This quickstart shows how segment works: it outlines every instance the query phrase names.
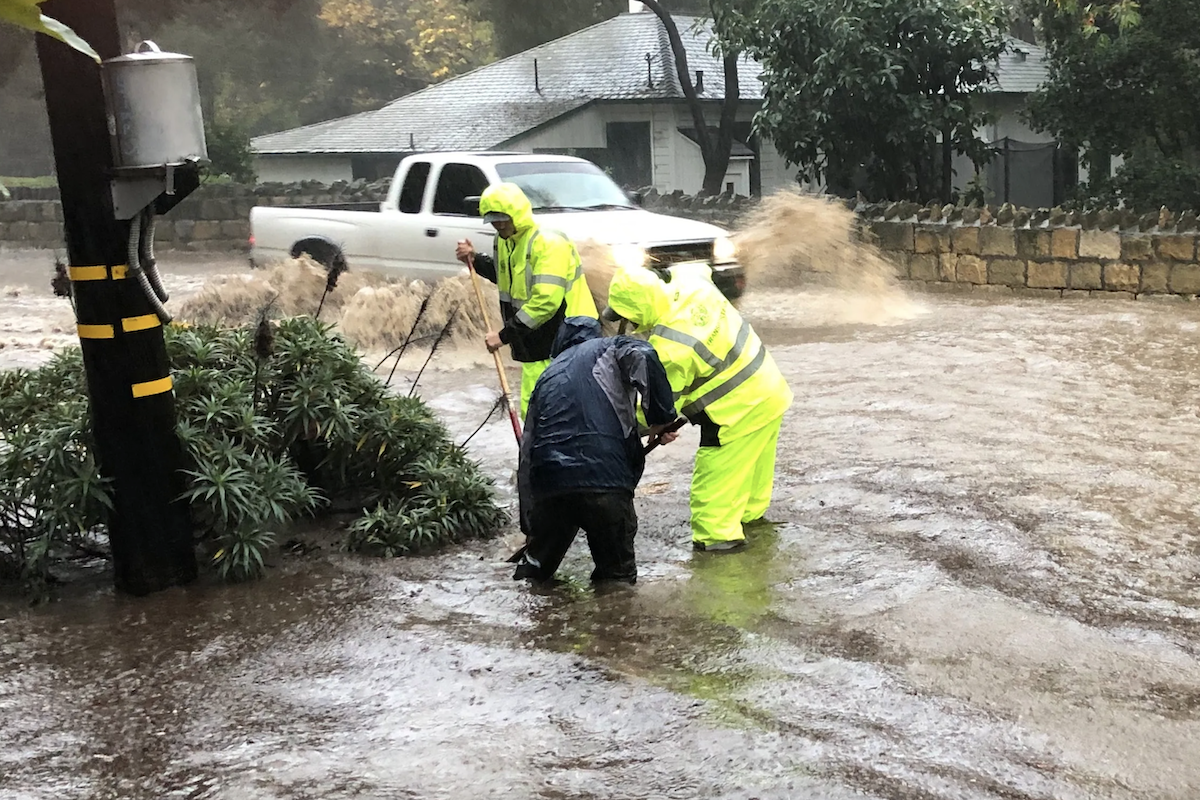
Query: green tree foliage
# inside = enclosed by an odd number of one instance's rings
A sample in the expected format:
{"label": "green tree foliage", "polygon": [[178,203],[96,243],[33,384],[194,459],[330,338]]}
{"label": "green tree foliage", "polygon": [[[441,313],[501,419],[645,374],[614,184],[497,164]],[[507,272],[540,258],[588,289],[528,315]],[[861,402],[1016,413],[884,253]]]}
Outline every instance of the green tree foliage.
{"label": "green tree foliage", "polygon": [[[1083,5],[1070,0],[1034,0],[1029,7],[1039,20],[1051,62],[1049,81],[1031,103],[1031,121],[1069,146],[1080,147],[1093,179],[1082,190],[1084,201],[1107,204],[1118,199],[1131,206],[1154,209],[1164,204],[1176,210],[1200,207],[1200,61],[1200,4],[1192,0],[1157,0]],[[1109,156],[1125,157],[1114,179],[1108,177]]]}
{"label": "green tree foliage", "polygon": [[331,45],[323,40],[323,26],[318,18],[319,6],[310,0],[301,0],[278,10],[266,5],[225,0],[206,2],[177,2],[172,16],[137,16],[131,24],[132,38],[152,38],[164,49],[191,55],[195,60],[205,120],[219,126],[235,126],[253,135],[314,121],[324,111],[314,97],[322,83],[323,60]]}
{"label": "green tree foliage", "polygon": [[491,33],[489,27],[476,21],[460,0],[322,0],[319,19],[335,43],[327,49],[320,94],[322,106],[329,107],[342,103],[339,113],[349,113],[373,108],[402,95],[481,65],[491,59]]}
{"label": "green tree foliage", "polygon": [[613,17],[628,9],[628,0],[522,0],[518,3],[511,0],[466,0],[469,6],[475,7],[477,16],[491,21],[494,29],[497,54],[502,57],[515,54]]}
{"label": "green tree foliage", "polygon": [[[213,567],[226,579],[242,580],[262,574],[265,554],[288,521],[320,511],[355,511],[365,515],[351,526],[348,547],[388,555],[415,552],[489,533],[503,523],[504,513],[494,504],[492,484],[450,439],[421,399],[393,396],[362,364],[356,352],[314,319],[303,317],[241,329],[168,327],[167,346],[175,383],[179,436],[186,453],[186,500]],[[41,369],[0,372],[0,579],[22,581],[35,590],[44,586],[55,560],[102,551],[106,514],[112,506],[110,485],[99,476],[91,440],[86,387],[79,349],[69,348]]]}
{"label": "green tree foliage", "polygon": [[208,153],[211,163],[210,172],[220,175],[225,175],[235,181],[243,183],[252,183],[257,179],[253,166],[253,156],[249,137],[245,130],[234,124],[224,124],[205,120],[205,134]]}
{"label": "green tree foliage", "polygon": [[[185,53],[195,58],[205,119],[222,130],[241,130],[253,136],[380,107],[405,94],[489,62],[493,57],[491,25],[476,18],[465,0],[217,0],[117,0],[122,30],[128,45],[151,38],[165,50]],[[19,96],[10,86],[0,126],[1,169],[24,175],[7,145],[32,138],[44,142],[45,154],[38,163],[50,161],[41,98],[30,90]],[[8,84],[24,86],[40,81],[31,32],[0,22],[0,91]],[[29,10],[31,0],[3,0]]]}
{"label": "green tree foliage", "polygon": [[253,135],[372,109],[409,93],[492,60],[491,26],[476,19],[462,0],[277,0],[271,3],[247,3],[240,0],[172,0],[165,8],[137,0],[125,16],[133,35],[155,39],[163,48],[187,53],[196,59],[206,118],[224,125],[235,125]]}
{"label": "green tree foliage", "polygon": [[732,46],[741,46],[762,63],[765,102],[755,124],[789,161],[799,166],[802,179],[824,178],[831,188],[843,191],[859,186],[876,199],[929,199],[949,196],[951,155],[964,154],[980,166],[988,159],[985,147],[974,131],[988,119],[976,92],[987,81],[1004,46],[1005,7],[985,0],[761,0],[744,24],[724,36]]}
{"label": "green tree foliage", "polygon": [[[464,0],[468,5],[477,8],[477,15],[490,21],[494,28],[497,53],[502,57],[512,55],[611,18],[628,11],[629,0],[504,0]],[[709,0],[661,0],[661,5],[671,14],[705,15],[709,13]]]}

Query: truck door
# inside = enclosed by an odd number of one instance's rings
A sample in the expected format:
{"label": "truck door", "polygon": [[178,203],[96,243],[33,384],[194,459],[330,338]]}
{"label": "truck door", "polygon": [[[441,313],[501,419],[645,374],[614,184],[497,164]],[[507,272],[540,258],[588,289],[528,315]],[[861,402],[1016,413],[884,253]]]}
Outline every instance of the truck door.
{"label": "truck door", "polygon": [[423,235],[426,247],[427,266],[443,270],[443,274],[455,274],[463,267],[455,258],[455,245],[460,239],[469,238],[478,252],[491,253],[495,231],[478,217],[468,217],[465,210],[466,197],[481,195],[490,182],[481,169],[471,164],[448,162],[438,171],[430,212],[422,217],[424,226]]}
{"label": "truck door", "polygon": [[376,238],[379,243],[379,267],[398,269],[403,275],[411,277],[424,277],[427,270],[422,209],[431,184],[430,177],[433,165],[428,161],[412,161],[403,176],[395,213],[385,214]]}

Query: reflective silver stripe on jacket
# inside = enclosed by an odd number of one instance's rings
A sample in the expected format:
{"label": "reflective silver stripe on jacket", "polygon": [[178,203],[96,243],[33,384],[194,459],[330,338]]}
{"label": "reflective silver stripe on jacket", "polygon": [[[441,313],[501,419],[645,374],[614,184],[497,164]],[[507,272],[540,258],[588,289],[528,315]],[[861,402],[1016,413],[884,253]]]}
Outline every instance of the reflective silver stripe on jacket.
{"label": "reflective silver stripe on jacket", "polygon": [[712,374],[696,378],[693,383],[684,389],[679,396],[688,396],[733,366],[742,355],[751,333],[751,325],[743,319],[733,346]]}
{"label": "reflective silver stripe on jacket", "polygon": [[534,277],[533,284],[543,284],[559,286],[565,289],[570,288],[571,282],[564,278],[558,276],[538,273]]}
{"label": "reflective silver stripe on jacket", "polygon": [[751,378],[764,363],[767,351],[765,346],[760,346],[759,350],[755,357],[727,381],[719,386],[704,394],[696,400],[681,409],[682,414],[690,418],[703,411],[713,403],[723,398],[739,387]]}
{"label": "reflective silver stripe on jacket", "polygon": [[752,331],[749,323],[743,319],[734,343],[725,358],[719,358],[698,338],[662,325],[655,326],[651,334],[690,347],[707,364],[715,369],[715,373],[699,378],[681,394],[688,394],[734,364],[741,355]]}
{"label": "reflective silver stripe on jacket", "polygon": [[[532,296],[534,284],[544,284],[558,286],[568,291],[582,275],[582,265],[576,256],[575,270],[573,275],[569,278],[565,278],[555,275],[540,273],[534,274],[532,260],[532,252],[535,241],[541,236],[543,231],[539,228],[529,239],[527,243],[525,266],[527,297]],[[555,235],[560,236],[569,243],[569,239],[563,234],[553,231]]]}
{"label": "reflective silver stripe on jacket", "polygon": [[534,283],[533,267],[532,262],[532,252],[534,243],[541,235],[541,230],[537,229],[528,239],[525,257],[525,262],[524,266],[525,270],[526,298],[531,297]]}
{"label": "reflective silver stripe on jacket", "polygon": [[526,300],[519,298],[514,298],[510,295],[508,293],[500,292],[499,295],[500,302],[508,304],[511,308],[519,309],[523,307],[526,302]]}
{"label": "reflective silver stripe on jacket", "polygon": [[698,338],[663,325],[656,325],[651,334],[689,347],[707,364],[715,369],[721,367],[722,359],[718,357]]}

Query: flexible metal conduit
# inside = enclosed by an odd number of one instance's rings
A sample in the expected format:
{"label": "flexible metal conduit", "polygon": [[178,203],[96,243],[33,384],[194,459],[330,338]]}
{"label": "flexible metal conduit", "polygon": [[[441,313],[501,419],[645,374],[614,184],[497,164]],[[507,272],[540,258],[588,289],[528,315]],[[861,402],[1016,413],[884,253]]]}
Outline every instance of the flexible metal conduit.
{"label": "flexible metal conduit", "polygon": [[128,246],[128,266],[131,274],[135,276],[145,295],[162,324],[167,324],[172,321],[172,317],[163,305],[162,301],[152,285],[140,261],[142,233],[145,217],[145,212],[131,222]]}
{"label": "flexible metal conduit", "polygon": [[154,241],[156,222],[156,216],[152,208],[144,209],[142,218],[143,230],[141,235],[142,243],[142,252],[141,263],[159,300],[164,303],[169,300],[169,296],[162,282],[157,266],[156,258],[154,252]]}

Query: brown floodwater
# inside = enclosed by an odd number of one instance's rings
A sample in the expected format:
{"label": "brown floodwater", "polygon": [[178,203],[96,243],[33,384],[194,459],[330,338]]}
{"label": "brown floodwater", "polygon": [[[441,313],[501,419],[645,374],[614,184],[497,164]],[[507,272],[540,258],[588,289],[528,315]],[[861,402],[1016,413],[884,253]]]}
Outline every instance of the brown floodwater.
{"label": "brown floodwater", "polygon": [[[858,798],[971,799],[1193,798],[1200,795],[1200,504],[1196,503],[1200,306],[1187,303],[1047,301],[1009,297],[870,295],[772,289],[743,303],[797,393],[781,434],[773,525],[750,530],[747,550],[729,555],[693,553],[687,523],[688,469],[698,440],[694,430],[653,455],[640,491],[639,582],[634,588],[594,591],[586,547],[575,545],[554,588],[534,589],[510,580],[514,534],[431,557],[382,561],[341,554],[336,530],[302,529],[292,535],[321,549],[274,555],[266,579],[248,585],[199,584],[141,599],[115,597],[102,570],[82,573],[47,607],[0,604],[0,798],[54,798]],[[439,355],[418,386],[459,442],[478,426],[496,394],[487,358],[464,348]],[[497,417],[469,445],[510,504],[515,450],[506,421]],[[394,380],[404,390],[413,377],[406,361]]]}

